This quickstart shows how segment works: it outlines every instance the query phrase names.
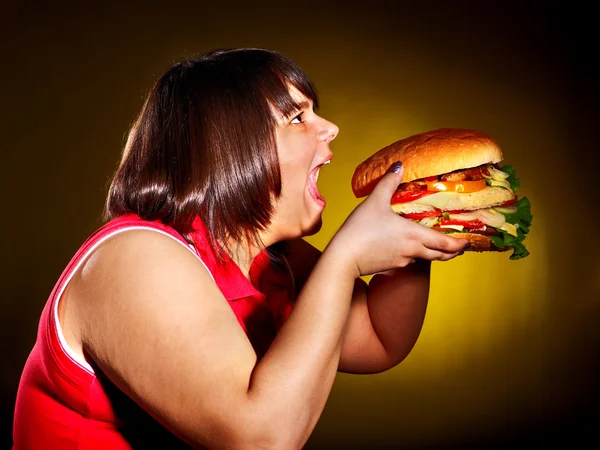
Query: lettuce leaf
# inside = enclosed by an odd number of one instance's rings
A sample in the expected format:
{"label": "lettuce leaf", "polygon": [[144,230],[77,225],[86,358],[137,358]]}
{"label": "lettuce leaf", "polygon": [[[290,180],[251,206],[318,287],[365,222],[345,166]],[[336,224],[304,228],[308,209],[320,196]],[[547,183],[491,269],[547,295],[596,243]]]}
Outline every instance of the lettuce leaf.
{"label": "lettuce leaf", "polygon": [[497,229],[500,234],[497,236],[489,236],[493,244],[497,247],[501,248],[506,247],[513,248],[513,253],[510,257],[511,261],[521,259],[529,255],[530,253],[522,242],[529,231],[532,221],[532,215],[530,211],[531,204],[528,198],[524,197],[516,201],[517,212],[510,214],[505,214],[506,222],[513,224],[517,227],[517,237],[510,235],[503,230]]}
{"label": "lettuce leaf", "polygon": [[499,170],[508,174],[509,176],[507,179],[513,191],[517,191],[520,187],[520,181],[521,180],[516,177],[516,169],[511,165],[505,165],[499,168]]}
{"label": "lettuce leaf", "polygon": [[[528,198],[524,197],[516,201],[517,211],[514,213],[505,215],[507,222],[513,224],[517,227],[517,237],[511,235],[503,230],[497,229],[499,236],[489,236],[493,244],[500,248],[513,248],[513,253],[510,257],[511,261],[521,259],[529,255],[530,253],[522,242],[529,231],[532,222],[531,205]],[[520,188],[520,180],[516,175],[516,169],[511,165],[505,165],[498,169],[509,175],[507,179],[514,193]]]}

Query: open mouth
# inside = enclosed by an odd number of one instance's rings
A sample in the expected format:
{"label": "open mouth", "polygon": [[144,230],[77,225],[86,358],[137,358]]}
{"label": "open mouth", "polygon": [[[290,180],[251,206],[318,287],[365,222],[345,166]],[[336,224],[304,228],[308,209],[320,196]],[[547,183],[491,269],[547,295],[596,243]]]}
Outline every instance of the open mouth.
{"label": "open mouth", "polygon": [[309,176],[308,189],[311,196],[320,203],[324,205],[325,204],[325,200],[320,193],[318,189],[317,182],[320,170],[323,165],[331,163],[329,160],[316,167],[310,172]]}

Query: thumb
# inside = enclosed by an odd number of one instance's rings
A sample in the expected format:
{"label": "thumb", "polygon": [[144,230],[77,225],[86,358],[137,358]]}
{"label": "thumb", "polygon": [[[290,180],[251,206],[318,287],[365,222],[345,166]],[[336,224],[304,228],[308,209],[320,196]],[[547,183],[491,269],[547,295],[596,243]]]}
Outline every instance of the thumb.
{"label": "thumb", "polygon": [[381,197],[381,201],[390,202],[392,196],[402,181],[404,170],[402,163],[399,160],[391,165],[389,170],[379,181],[369,197]]}

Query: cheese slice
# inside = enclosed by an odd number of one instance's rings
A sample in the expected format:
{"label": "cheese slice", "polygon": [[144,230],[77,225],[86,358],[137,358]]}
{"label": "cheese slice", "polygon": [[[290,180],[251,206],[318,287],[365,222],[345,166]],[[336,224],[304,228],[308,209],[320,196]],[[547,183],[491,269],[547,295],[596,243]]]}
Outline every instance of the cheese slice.
{"label": "cheese slice", "polygon": [[485,189],[471,193],[443,192],[438,192],[430,194],[409,202],[392,204],[392,209],[397,213],[402,213],[421,212],[431,210],[435,208],[442,210],[472,210],[496,206],[514,198],[514,195],[508,190],[501,187],[489,187],[488,185]]}
{"label": "cheese slice", "polygon": [[506,231],[509,234],[513,236],[518,237],[517,230],[516,226],[507,222],[505,222],[499,229]]}
{"label": "cheese slice", "polygon": [[465,227],[462,225],[440,225],[440,228],[445,229],[451,229],[459,231],[463,231]]}

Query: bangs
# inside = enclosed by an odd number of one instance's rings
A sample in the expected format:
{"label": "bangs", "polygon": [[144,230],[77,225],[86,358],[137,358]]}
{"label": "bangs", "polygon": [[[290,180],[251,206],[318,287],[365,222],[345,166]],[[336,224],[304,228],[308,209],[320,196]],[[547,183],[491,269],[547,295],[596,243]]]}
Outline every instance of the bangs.
{"label": "bangs", "polygon": [[316,111],[318,107],[318,97],[315,87],[307,76],[298,65],[285,55],[269,50],[253,48],[244,49],[225,49],[217,50],[205,55],[201,59],[208,63],[214,71],[211,76],[213,83],[220,84],[227,78],[227,90],[230,95],[237,97],[236,105],[247,104],[248,101],[254,102],[254,113],[265,120],[264,113],[269,110],[274,120],[273,109],[281,113],[284,117],[288,117],[301,108],[288,91],[291,85],[312,102]]}
{"label": "bangs", "polygon": [[313,84],[299,67],[285,56],[277,54],[269,66],[269,72],[268,76],[262,78],[261,94],[269,104],[283,115],[283,117],[289,117],[303,107],[291,96],[289,88],[292,86],[313,103],[313,107],[315,111],[318,109],[319,104],[317,92]]}

